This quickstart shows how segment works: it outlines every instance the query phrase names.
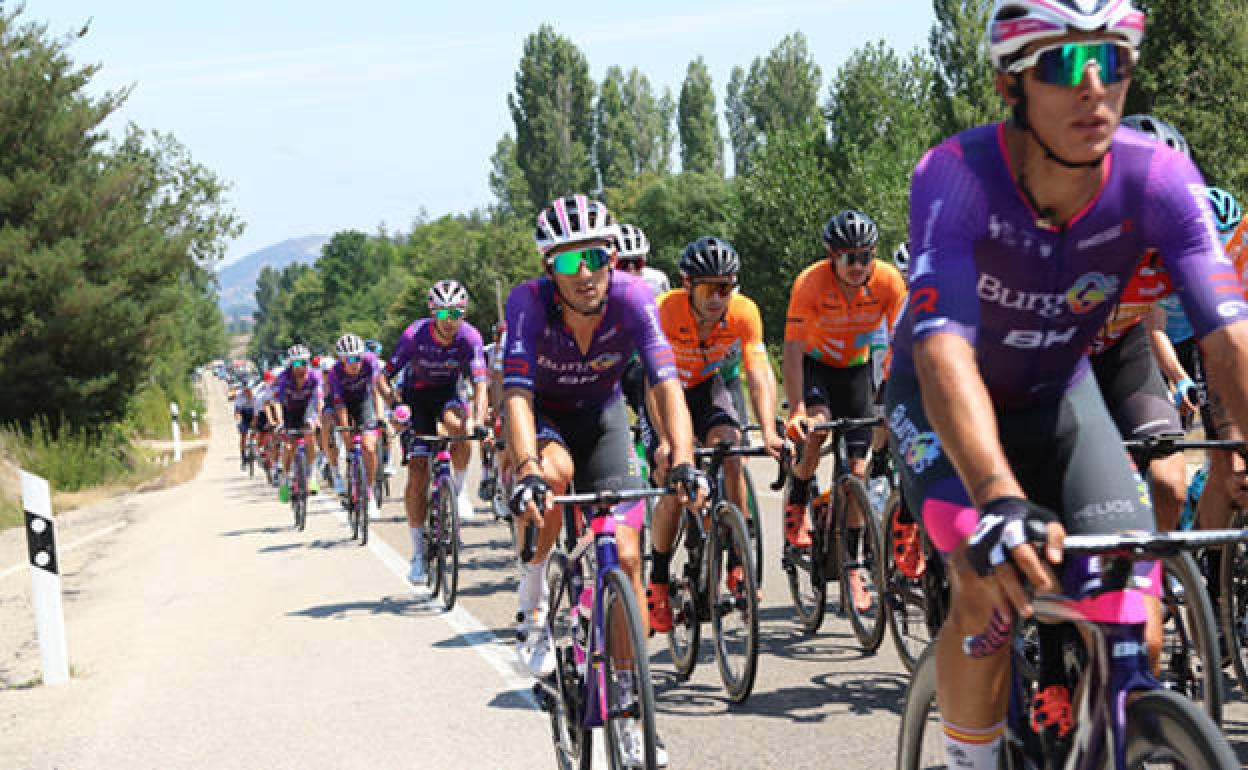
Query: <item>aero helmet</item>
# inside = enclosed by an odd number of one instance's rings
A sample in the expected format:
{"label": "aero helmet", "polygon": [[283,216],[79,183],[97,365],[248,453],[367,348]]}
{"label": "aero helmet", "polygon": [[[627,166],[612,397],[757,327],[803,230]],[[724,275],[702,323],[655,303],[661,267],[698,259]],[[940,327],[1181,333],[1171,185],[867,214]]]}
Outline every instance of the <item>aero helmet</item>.
{"label": "aero helmet", "polygon": [[846,250],[865,249],[875,245],[878,238],[878,228],[872,219],[864,213],[853,209],[847,209],[833,216],[827,223],[822,234],[823,242],[827,248],[834,250]]}
{"label": "aero helmet", "polygon": [[566,245],[599,240],[614,243],[621,232],[605,205],[584,195],[578,194],[557,199],[538,214],[534,241],[544,257],[556,248]]}
{"label": "aero helmet", "polygon": [[468,304],[468,295],[466,289],[457,281],[448,279],[436,282],[430,289],[428,293],[428,304],[430,311],[442,308],[452,308],[465,309]]}
{"label": "aero helmet", "polygon": [[739,271],[740,263],[738,255],[732,245],[726,241],[712,236],[704,236],[686,246],[679,260],[679,271],[689,278],[736,275]]}

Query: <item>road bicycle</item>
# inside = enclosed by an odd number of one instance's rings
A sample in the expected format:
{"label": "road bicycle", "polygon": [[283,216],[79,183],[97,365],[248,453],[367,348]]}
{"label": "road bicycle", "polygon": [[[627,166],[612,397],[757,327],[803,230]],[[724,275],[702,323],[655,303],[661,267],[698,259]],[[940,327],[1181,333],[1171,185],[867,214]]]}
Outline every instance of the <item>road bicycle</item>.
{"label": "road bicycle", "polygon": [[453,609],[457,596],[460,554],[460,527],[456,489],[453,481],[450,448],[451,443],[466,441],[480,441],[486,437],[484,429],[479,427],[475,433],[463,435],[421,435],[409,433],[404,443],[410,456],[416,441],[427,443],[432,460],[427,491],[427,520],[425,528],[426,554],[430,595],[441,597],[446,610]]}
{"label": "road bicycle", "polygon": [[[870,654],[878,649],[886,628],[880,589],[885,583],[883,547],[879,524],[862,480],[850,471],[845,434],[853,428],[878,426],[883,417],[843,418],[808,425],[811,432],[830,432],[823,454],[835,454],[834,481],[828,490],[818,494],[812,478],[810,510],[812,545],[809,549],[793,547],[786,539],[781,563],[788,579],[790,592],[799,622],[806,633],[815,633],[821,625],[826,611],[829,581],[840,584],[840,608],[849,618],[856,637],[864,652]],[[851,588],[851,580],[861,580],[868,605],[859,607]],[[862,526],[850,528],[849,520],[852,504],[862,513]]]}
{"label": "road bicycle", "polygon": [[294,526],[299,531],[304,531],[306,525],[308,485],[308,466],[306,444],[306,437],[315,432],[308,429],[285,429],[283,432],[288,439],[294,440],[295,444],[288,481]]}
{"label": "road bicycle", "polygon": [[345,492],[342,502],[346,510],[353,539],[360,539],[360,545],[367,545],[369,527],[368,504],[370,492],[362,447],[363,430],[356,426],[338,426],[333,429],[339,436],[350,435],[351,444],[346,452]]}
{"label": "road bicycle", "polygon": [[[655,708],[643,622],[630,579],[619,565],[615,536],[616,522],[612,508],[621,503],[672,494],[670,489],[650,488],[554,496],[554,503],[563,507],[565,550],[552,552],[547,565],[548,612],[547,630],[555,660],[555,673],[538,681],[533,690],[544,710],[549,713],[558,767],[588,770],[592,763],[592,728],[604,727],[606,756],[612,770],[626,767],[623,740],[640,740],[644,769],[651,770],[657,766]],[[532,559],[537,529],[531,524],[525,527],[522,559]],[[589,530],[581,535],[586,515]]]}
{"label": "road bicycle", "polygon": [[[884,507],[885,547],[886,560],[882,596],[889,628],[900,660],[908,673],[913,673],[921,654],[936,637],[948,613],[950,591],[943,558],[937,551],[920,525],[919,530],[921,556],[920,567],[911,569],[910,574],[900,568],[896,561],[898,545],[895,541],[894,527],[907,503],[900,485],[896,485]],[[911,521],[918,521],[911,511]]]}
{"label": "road bicycle", "polygon": [[[1066,537],[1064,548],[1068,564],[1062,574],[1062,595],[1037,595],[1031,603],[1042,639],[1035,649],[1012,643],[1008,718],[1000,766],[1009,769],[1063,767],[1078,770],[1139,768],[1166,761],[1185,768],[1234,768],[1240,766],[1222,733],[1207,713],[1179,693],[1168,689],[1153,676],[1144,639],[1145,611],[1130,595],[1153,568],[1146,560],[1170,558],[1187,551],[1244,542],[1248,533],[1237,530],[1203,531]],[[933,644],[920,659],[906,695],[898,744],[897,769],[945,767],[943,734],[936,702],[936,648]],[[1046,725],[1053,715],[1043,712],[1052,687],[1065,688],[1071,700],[1069,733],[1062,735]],[[991,641],[1000,632],[995,627],[962,642],[971,655],[992,653],[1000,645]],[[1043,532],[1032,533],[1032,542],[1044,542]],[[1113,612],[1105,614],[1106,605],[1113,603]],[[1011,627],[1018,629],[1017,615]]]}
{"label": "road bicycle", "polygon": [[248,431],[245,443],[244,458],[249,478],[254,478],[257,455],[257,441],[254,431]]}
{"label": "road bicycle", "polygon": [[[723,442],[713,447],[695,450],[695,459],[708,478],[715,479],[706,508],[698,512],[684,507],[672,546],[670,596],[673,613],[673,628],[666,636],[676,669],[682,679],[688,679],[697,665],[703,622],[711,622],[715,654],[720,676],[732,703],[742,703],[750,696],[756,675],[758,651],[758,585],[746,520],[739,508],[725,499],[723,464],[726,457],[768,456],[765,447],[739,447]],[[786,453],[775,488],[782,487],[788,459]]]}

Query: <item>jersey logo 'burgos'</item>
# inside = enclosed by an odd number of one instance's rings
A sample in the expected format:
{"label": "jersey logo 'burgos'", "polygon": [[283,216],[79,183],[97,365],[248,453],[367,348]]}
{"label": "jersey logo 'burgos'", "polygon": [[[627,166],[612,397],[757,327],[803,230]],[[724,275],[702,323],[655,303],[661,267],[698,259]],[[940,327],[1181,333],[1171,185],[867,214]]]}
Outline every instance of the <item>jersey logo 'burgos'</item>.
{"label": "jersey logo 'burgos'", "polygon": [[1068,308],[1077,315],[1086,314],[1107,300],[1118,291],[1118,278],[1093,271],[1078,277],[1069,290],[1062,294],[1021,291],[1004,286],[1000,279],[987,273],[981,274],[977,286],[977,295],[981,300],[1009,309],[1033,312],[1043,317],[1052,318],[1060,315]]}

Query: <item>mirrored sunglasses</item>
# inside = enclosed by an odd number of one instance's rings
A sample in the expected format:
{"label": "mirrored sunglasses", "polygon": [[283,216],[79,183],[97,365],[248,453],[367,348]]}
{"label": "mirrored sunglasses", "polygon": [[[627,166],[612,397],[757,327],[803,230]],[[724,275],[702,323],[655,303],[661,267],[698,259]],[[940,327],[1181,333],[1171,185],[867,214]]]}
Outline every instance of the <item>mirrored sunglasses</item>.
{"label": "mirrored sunglasses", "polygon": [[465,315],[465,310],[458,308],[439,308],[434,311],[434,317],[438,320],[459,320]]}
{"label": "mirrored sunglasses", "polygon": [[554,272],[567,275],[574,275],[578,273],[583,262],[591,273],[609,265],[611,254],[609,250],[599,247],[594,247],[561,253],[554,256],[551,263]]}
{"label": "mirrored sunglasses", "polygon": [[854,265],[867,266],[874,258],[874,252],[871,250],[860,250],[862,251],[843,252],[838,255],[839,261],[845,265]]}
{"label": "mirrored sunglasses", "polygon": [[730,297],[737,287],[736,281],[729,283],[704,281],[692,283],[692,290],[695,297],[700,300],[710,299],[713,296],[718,296],[724,298]]}
{"label": "mirrored sunglasses", "polygon": [[1041,82],[1054,85],[1073,87],[1082,83],[1089,64],[1096,63],[1099,78],[1103,84],[1110,85],[1120,82],[1131,76],[1137,56],[1131,47],[1121,42],[1105,41],[1057,44],[1043,47],[1016,61],[1008,67],[1008,72],[1018,74],[1034,66],[1034,77]]}

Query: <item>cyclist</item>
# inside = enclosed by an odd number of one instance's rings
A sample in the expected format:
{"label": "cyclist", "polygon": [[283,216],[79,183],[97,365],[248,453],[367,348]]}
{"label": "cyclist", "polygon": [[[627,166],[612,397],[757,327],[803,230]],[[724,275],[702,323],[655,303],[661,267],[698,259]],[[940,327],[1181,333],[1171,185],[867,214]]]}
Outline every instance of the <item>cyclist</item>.
{"label": "cyclist", "polygon": [[246,443],[247,435],[251,431],[255,415],[255,404],[253,386],[247,381],[238,391],[234,400],[234,414],[239,434],[240,469],[245,471],[247,466],[246,453]]}
{"label": "cyclist", "polygon": [[[1083,355],[1141,258],[1150,248],[1159,251],[1211,361],[1211,376],[1226,389],[1238,423],[1248,418],[1248,386],[1233,375],[1245,367],[1248,309],[1236,281],[1228,281],[1198,173],[1186,157],[1130,131],[1116,130],[1144,26],[1144,16],[1126,0],[996,0],[987,30],[997,89],[1012,110],[1011,121],[965,130],[929,151],[914,170],[911,195],[910,243],[914,251],[909,306],[897,332],[887,403],[893,453],[907,493],[937,549],[949,555],[951,610],[937,641],[937,686],[949,765],[975,770],[997,766],[1005,708],[1009,645],[966,653],[963,640],[992,626],[1008,641],[1009,607],[1031,613],[1017,571],[1042,592],[1057,588],[1036,550],[1025,542],[1026,523],[1048,527],[1044,561],[1059,562],[1064,531],[1086,534],[1153,529],[1153,516]],[[1070,725],[1060,690],[1042,682],[1048,724]],[[1151,646],[1161,639],[1154,600]],[[1150,583],[1155,593],[1161,572],[1154,567]]]}
{"label": "cyclist", "polygon": [[[640,354],[674,467],[656,469],[680,489],[682,501],[703,506],[709,485],[692,464],[691,427],[670,347],[661,331],[651,293],[641,280],[611,269],[617,227],[604,205],[581,194],[557,199],[538,215],[535,237],[547,274],[514,287],[505,305],[508,336],[504,357],[504,401],[508,444],[517,480],[509,503],[523,522],[534,521],[540,529],[535,559],[526,568],[520,591],[521,611],[540,608],[545,561],[563,526],[548,492],[562,493],[572,482],[580,492],[639,486],[627,415],[619,387],[622,369],[634,351]],[[644,523],[644,504],[629,501],[614,510],[620,565],[629,574],[637,596],[642,595],[640,533]],[[529,633],[525,652],[535,675],[554,670],[546,632]],[[640,765],[640,726],[627,725],[624,745],[632,766]],[[617,661],[626,680],[629,661]],[[534,500],[544,497],[547,506],[540,511]],[[666,764],[666,750],[659,749],[659,764]]]}
{"label": "cyclist", "polygon": [[[487,408],[487,379],[481,335],[475,327],[463,320],[469,300],[466,289],[455,280],[440,280],[433,284],[426,298],[431,317],[414,321],[403,333],[387,365],[389,374],[402,374],[404,381],[400,398],[411,408],[410,429],[414,434],[429,435],[436,433],[461,435],[473,432],[474,420],[484,416]],[[427,517],[427,492],[429,473],[429,446],[424,442],[416,442],[403,448],[409,461],[405,503],[413,551],[407,576],[411,582],[424,581],[427,575],[424,559],[424,527]],[[453,477],[457,490],[460,511],[472,508],[463,485],[471,449],[465,442],[451,446]],[[468,377],[473,385],[473,399],[467,403],[458,396],[459,382]]]}
{"label": "cyclist", "polygon": [[[655,299],[671,289],[668,279],[663,272],[647,264],[650,247],[649,240],[639,226],[629,224],[619,224],[619,234],[614,239],[616,254],[616,268],[643,279]],[[645,370],[635,354],[629,361],[622,376],[622,388],[628,405],[640,418],[645,406]]]}
{"label": "cyclist", "polygon": [[257,434],[257,450],[263,452],[267,451],[271,440],[273,422],[270,415],[271,409],[269,405],[273,397],[272,384],[275,378],[271,370],[266,370],[261,373],[261,378],[253,389],[253,402],[255,415],[253,419],[253,429]]}
{"label": "cyclist", "polygon": [[[782,443],[774,428],[775,380],[763,343],[762,322],[756,303],[737,292],[740,259],[730,243],[708,235],[688,244],[681,256],[679,267],[683,287],[663,294],[657,302],[659,322],[672,347],[695,437],[706,446],[724,441],[738,445],[743,416],[738,413],[720,371],[726,361],[742,356],[755,410],[759,417],[765,447],[778,458]],[[669,595],[671,549],[679,521],[679,508],[671,498],[660,498],[652,517],[653,540],[650,581],[647,588],[650,628],[665,633],[672,629],[672,611]],[[728,499],[744,511],[747,493],[741,457],[727,457],[723,465]],[[738,565],[729,577],[730,589],[740,582]],[[648,431],[653,436],[665,433],[659,420],[658,431]],[[655,422],[648,409],[646,419]]]}
{"label": "cyclist", "polygon": [[[323,385],[322,372],[310,366],[311,355],[306,345],[294,344],[287,352],[287,365],[275,382],[274,401],[281,409],[280,424],[297,429],[301,427],[314,431],[319,428],[318,414],[323,397]],[[283,474],[278,497],[284,503],[290,499],[289,470],[294,451],[294,441],[288,441],[282,460]],[[305,441],[308,472],[308,492],[313,493],[319,492],[319,482],[311,469],[316,468],[317,442],[313,439]]]}
{"label": "cyclist", "polygon": [[[383,449],[382,456],[386,458],[383,468],[384,475],[390,477],[396,474],[396,453],[392,451],[392,432],[390,424],[383,416],[385,411],[378,411],[377,428],[379,432],[379,439],[382,443]],[[371,354],[384,363],[384,347],[380,341],[373,339],[369,339],[364,342],[366,351]]]}
{"label": "cyclist", "polygon": [[[827,433],[809,431],[807,420],[823,421],[836,417],[869,417],[875,412],[870,348],[879,328],[893,328],[907,297],[905,282],[895,267],[876,258],[878,231],[875,222],[863,212],[849,209],[830,217],[822,234],[826,257],[801,271],[792,288],[786,321],[783,360],[784,386],[790,409],[786,432],[801,445],[800,458],[793,468],[785,509],[785,536],[791,547],[809,548],[811,544],[808,507],[812,483]],[[865,480],[871,428],[860,428],[846,433],[851,472]],[[852,571],[849,589],[856,605],[866,612],[872,603],[859,571]],[[849,515],[849,553],[857,552],[864,512],[852,503]]]}
{"label": "cyclist", "polygon": [[[335,411],[334,420],[339,427],[354,425],[362,429],[361,444],[369,491],[373,488],[377,472],[376,436],[377,414],[382,413],[382,399],[391,400],[392,394],[385,376],[385,367],[376,355],[366,350],[362,338],[349,333],[341,336],[336,342],[335,351],[338,360],[328,374],[328,399]],[[336,454],[329,459],[337,489],[341,481]],[[377,502],[370,493],[367,512],[370,518],[376,518],[378,513]]]}

